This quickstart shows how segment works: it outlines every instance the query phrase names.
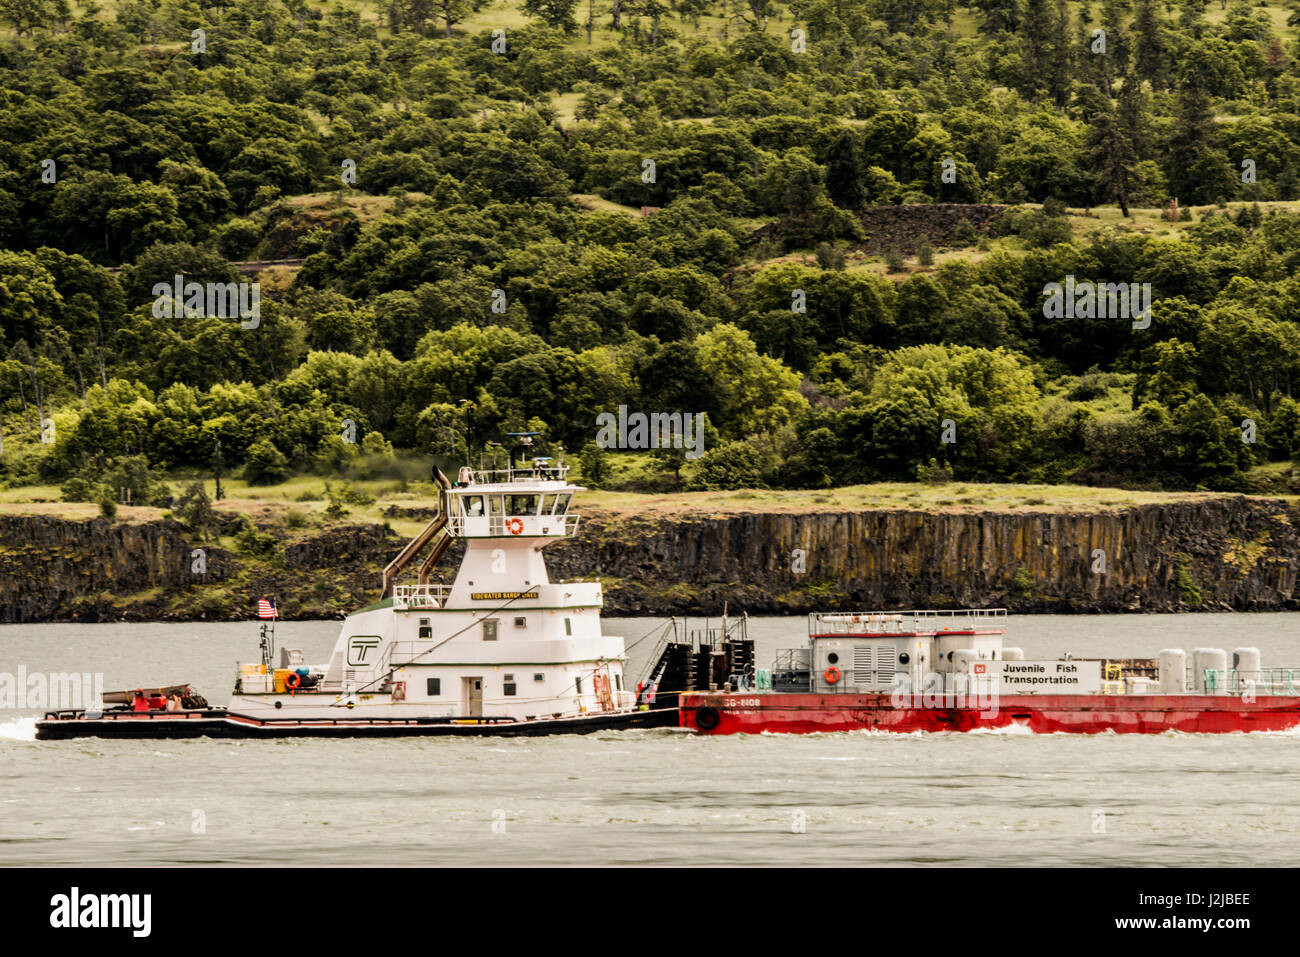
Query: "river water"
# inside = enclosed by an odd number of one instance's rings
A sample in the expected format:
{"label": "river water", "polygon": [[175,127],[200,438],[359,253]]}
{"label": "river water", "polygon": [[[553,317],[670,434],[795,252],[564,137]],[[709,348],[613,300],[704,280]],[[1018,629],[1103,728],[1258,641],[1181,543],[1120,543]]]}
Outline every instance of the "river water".
{"label": "river water", "polygon": [[[702,737],[666,730],[523,739],[328,741],[34,741],[35,710],[0,712],[0,864],[261,864],[588,865],[597,864],[758,865],[1293,865],[1300,856],[1300,735],[1273,733],[1216,735],[1035,735],[1026,732],[892,735],[879,733]],[[257,625],[251,624],[20,625],[0,627],[0,672],[103,672],[107,689],[190,681],[215,704],[227,704],[236,660],[257,660]],[[1008,619],[1008,642],[1033,657],[1153,656],[1164,647],[1260,647],[1264,666],[1300,665],[1300,613],[1117,616],[1025,616]],[[280,623],[278,644],[303,649],[309,661],[326,661],[339,627],[336,622]],[[807,630],[803,618],[752,619],[760,666],[768,666],[777,648],[802,645]],[[606,619],[606,632],[624,634],[630,645],[663,624],[657,619]],[[649,637],[630,648],[633,674],[648,668],[655,641]]]}

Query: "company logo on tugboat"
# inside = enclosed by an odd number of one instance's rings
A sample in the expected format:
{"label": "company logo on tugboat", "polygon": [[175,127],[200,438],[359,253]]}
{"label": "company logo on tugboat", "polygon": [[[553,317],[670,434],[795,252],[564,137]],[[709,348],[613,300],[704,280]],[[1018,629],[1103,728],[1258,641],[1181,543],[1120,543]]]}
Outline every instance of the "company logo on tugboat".
{"label": "company logo on tugboat", "polygon": [[348,665],[357,666],[369,664],[367,657],[370,651],[376,649],[381,641],[378,637],[352,637],[348,647]]}

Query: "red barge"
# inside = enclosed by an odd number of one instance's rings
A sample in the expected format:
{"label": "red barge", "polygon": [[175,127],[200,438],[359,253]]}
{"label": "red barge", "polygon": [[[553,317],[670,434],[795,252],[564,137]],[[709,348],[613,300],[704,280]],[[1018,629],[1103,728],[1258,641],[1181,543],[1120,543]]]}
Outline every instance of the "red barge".
{"label": "red barge", "polygon": [[1023,728],[1030,733],[1160,733],[1168,731],[1211,733],[1288,730],[1300,724],[1300,668],[1262,668],[1257,648],[1236,648],[1230,658],[1222,649],[1164,649],[1156,659],[1081,659],[1027,660],[1020,649],[1003,644],[1005,609],[950,611],[823,613],[810,616],[808,646],[780,652],[772,672],[735,673],[719,690],[686,692],[678,698],[680,726],[705,734],[798,733],[869,730],[904,733]]}

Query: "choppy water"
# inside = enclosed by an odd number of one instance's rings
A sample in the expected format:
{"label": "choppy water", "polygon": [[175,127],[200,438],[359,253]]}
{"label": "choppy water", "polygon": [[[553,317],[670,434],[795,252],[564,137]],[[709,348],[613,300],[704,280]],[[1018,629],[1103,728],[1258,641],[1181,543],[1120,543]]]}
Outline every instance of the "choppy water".
{"label": "choppy water", "polygon": [[[37,742],[31,739],[36,712],[0,712],[0,864],[349,863],[386,864],[918,864],[1293,865],[1300,857],[1300,734],[1079,736],[1015,733],[695,737],[670,729],[531,739],[332,741],[111,741]],[[226,703],[236,660],[256,658],[256,625],[52,625],[0,627],[0,672],[103,671],[107,688],[190,680],[215,703]],[[1032,658],[1058,655],[1153,655],[1162,648],[1259,646],[1267,665],[1300,665],[1300,614],[1184,616],[1053,616],[1011,618],[1008,639]],[[338,631],[336,622],[280,624],[279,644],[303,648],[309,660],[324,660]],[[804,619],[764,618],[751,623],[761,664],[779,647],[803,642]],[[655,627],[652,619],[607,619],[606,629],[634,641]],[[654,642],[646,639],[632,649],[634,672],[646,667]]]}

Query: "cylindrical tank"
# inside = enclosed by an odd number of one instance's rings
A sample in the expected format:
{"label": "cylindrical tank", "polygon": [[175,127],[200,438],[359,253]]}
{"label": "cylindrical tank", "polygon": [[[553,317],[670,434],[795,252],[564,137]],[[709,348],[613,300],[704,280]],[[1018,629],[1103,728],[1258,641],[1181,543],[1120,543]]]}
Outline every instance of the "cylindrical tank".
{"label": "cylindrical tank", "polygon": [[969,673],[971,669],[971,664],[979,659],[976,651],[969,649],[959,649],[952,652],[953,658],[954,671],[961,673]]}
{"label": "cylindrical tank", "polygon": [[1261,676],[1261,654],[1259,649],[1254,647],[1235,648],[1232,655],[1232,666],[1235,672],[1236,686],[1233,690],[1244,691],[1251,687],[1250,682],[1259,683]]}
{"label": "cylindrical tank", "polygon": [[1159,652],[1159,665],[1160,689],[1161,693],[1182,693],[1187,690],[1186,681],[1186,670],[1187,656],[1185,651],[1181,649],[1165,649]]}
{"label": "cylindrical tank", "polygon": [[1002,656],[1003,660],[1014,661],[1020,661],[1024,660],[1024,653],[1022,649],[1017,647],[1004,647],[1002,650]]}
{"label": "cylindrical tank", "polygon": [[972,667],[979,657],[976,651],[969,649],[957,649],[952,652],[952,690],[959,694],[964,694],[968,692]]}
{"label": "cylindrical tank", "polygon": [[[1223,649],[1199,648],[1193,652],[1193,690],[1207,694],[1226,693],[1227,654]],[[1206,675],[1207,671],[1213,672],[1207,684]]]}

